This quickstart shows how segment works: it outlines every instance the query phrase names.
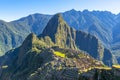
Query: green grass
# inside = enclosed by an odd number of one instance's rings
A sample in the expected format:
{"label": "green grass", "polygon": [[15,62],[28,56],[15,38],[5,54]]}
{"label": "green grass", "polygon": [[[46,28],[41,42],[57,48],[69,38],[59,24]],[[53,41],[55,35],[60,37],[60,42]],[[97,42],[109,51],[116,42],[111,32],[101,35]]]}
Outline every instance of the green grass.
{"label": "green grass", "polygon": [[5,65],[1,67],[4,69],[8,68],[8,65]]}
{"label": "green grass", "polygon": [[65,54],[58,51],[56,51],[53,53],[57,56],[65,58],[67,56]]}
{"label": "green grass", "polygon": [[113,68],[107,67],[94,67],[97,69],[102,69],[107,70],[111,70]]}
{"label": "green grass", "polygon": [[120,68],[120,65],[112,65],[113,68]]}

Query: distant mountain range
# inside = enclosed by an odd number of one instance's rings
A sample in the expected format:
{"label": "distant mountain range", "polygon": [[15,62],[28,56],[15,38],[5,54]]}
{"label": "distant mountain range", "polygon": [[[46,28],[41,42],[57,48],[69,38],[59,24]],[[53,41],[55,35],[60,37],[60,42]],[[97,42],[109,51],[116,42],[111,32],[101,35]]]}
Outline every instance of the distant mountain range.
{"label": "distant mountain range", "polygon": [[114,51],[115,50],[119,50],[119,45],[114,45],[118,43],[120,38],[119,37],[119,30],[118,26],[119,28],[120,18],[120,14],[116,15],[111,13],[112,12],[102,11],[95,11],[89,12],[91,11],[86,10],[82,12],[73,10],[63,13],[64,18],[67,23],[74,28],[78,30],[80,30],[90,33],[94,35],[100,39],[104,45],[105,46],[109,48]]}
{"label": "distant mountain range", "polygon": [[95,80],[99,79],[103,80],[106,78],[110,80],[115,80],[119,78],[120,78],[118,74],[114,73],[112,73],[120,69],[116,68],[112,68],[112,69],[104,65],[104,64],[112,66],[114,62],[115,59],[112,57],[114,57],[110,51],[102,45],[98,39],[94,36],[88,33],[78,30],[76,30],[70,27],[69,26],[63,19],[61,14],[55,14],[49,21],[45,28],[41,34],[37,36],[33,33],[29,34],[25,39],[20,47],[11,50],[7,52],[4,56],[0,57],[0,80],[47,80],[45,79],[52,80]]}

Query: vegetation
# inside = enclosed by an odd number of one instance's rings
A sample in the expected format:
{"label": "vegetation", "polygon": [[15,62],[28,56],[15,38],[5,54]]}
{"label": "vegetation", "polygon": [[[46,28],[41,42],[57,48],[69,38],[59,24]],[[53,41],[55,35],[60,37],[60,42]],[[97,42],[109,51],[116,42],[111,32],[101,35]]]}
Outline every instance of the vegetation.
{"label": "vegetation", "polygon": [[38,35],[42,32],[43,29],[46,25],[51,17],[52,16],[47,15],[35,14],[31,15],[30,15],[26,17],[22,18],[21,19],[10,22],[7,22],[0,20],[0,56],[4,55],[6,51],[8,51],[13,48],[19,47],[24,40],[30,33],[34,33]]}
{"label": "vegetation", "polygon": [[113,68],[107,67],[95,67],[95,69],[98,69],[103,70],[101,69],[106,70],[111,70]]}
{"label": "vegetation", "polygon": [[67,56],[65,54],[58,51],[56,51],[53,53],[57,56],[65,58]]}
{"label": "vegetation", "polygon": [[4,69],[8,68],[8,65],[5,65],[1,67]]}
{"label": "vegetation", "polygon": [[112,65],[113,68],[119,68],[120,70],[120,65]]}

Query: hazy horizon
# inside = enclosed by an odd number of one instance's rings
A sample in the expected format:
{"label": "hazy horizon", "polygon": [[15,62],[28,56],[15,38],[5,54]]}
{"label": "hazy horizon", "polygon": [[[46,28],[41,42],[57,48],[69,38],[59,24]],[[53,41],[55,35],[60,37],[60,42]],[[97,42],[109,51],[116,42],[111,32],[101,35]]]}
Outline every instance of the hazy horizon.
{"label": "hazy horizon", "polygon": [[44,0],[46,1],[40,0],[42,1],[38,0],[16,0],[18,1],[14,0],[1,0],[0,6],[1,14],[0,12],[1,16],[0,14],[0,20],[9,21],[7,22],[12,21],[18,19],[22,17],[29,16],[27,15],[36,13],[47,14],[54,14],[60,12],[64,12],[69,10],[74,9],[78,11],[82,11],[86,9],[88,9],[90,11],[94,10],[105,11],[109,11],[115,14],[118,14],[120,11],[120,1],[114,0],[115,1],[109,0],[99,0],[101,1],[95,0],[90,1],[88,0],[83,0],[85,1],[78,0],[74,1],[76,0],[69,0],[71,1],[63,0]]}

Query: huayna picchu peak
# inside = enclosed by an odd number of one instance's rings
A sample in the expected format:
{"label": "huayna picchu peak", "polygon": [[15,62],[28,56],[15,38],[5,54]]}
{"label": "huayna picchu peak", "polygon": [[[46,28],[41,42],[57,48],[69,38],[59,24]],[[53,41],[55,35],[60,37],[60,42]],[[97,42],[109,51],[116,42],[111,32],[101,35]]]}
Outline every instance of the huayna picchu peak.
{"label": "huayna picchu peak", "polygon": [[72,30],[68,25],[63,19],[61,14],[56,14],[56,15],[52,17],[43,31],[43,33],[39,36],[46,37],[44,36],[49,36],[52,41],[55,45],[63,48],[67,48],[76,49],[75,43],[72,38],[72,36],[71,29],[73,32],[73,34],[75,30]]}
{"label": "huayna picchu peak", "polygon": [[105,80],[115,80],[119,78],[120,78],[118,74],[120,74],[119,70],[119,66],[115,65],[112,64],[116,62],[116,60],[110,51],[102,45],[98,38],[88,33],[84,32],[80,30],[76,30],[70,27],[64,19],[63,19],[61,14],[55,14],[49,21],[42,33],[38,36],[33,33],[29,34],[25,39],[20,47],[13,49],[9,51],[3,56],[0,57],[0,80],[98,80],[96,79]]}

